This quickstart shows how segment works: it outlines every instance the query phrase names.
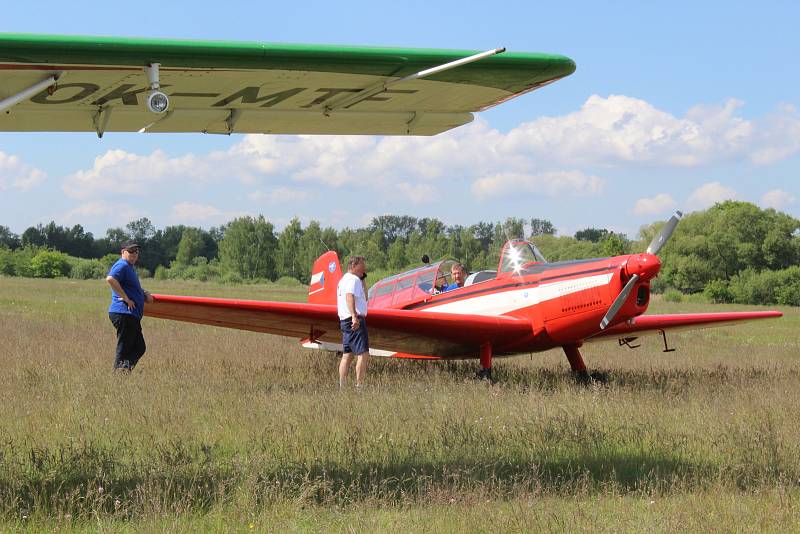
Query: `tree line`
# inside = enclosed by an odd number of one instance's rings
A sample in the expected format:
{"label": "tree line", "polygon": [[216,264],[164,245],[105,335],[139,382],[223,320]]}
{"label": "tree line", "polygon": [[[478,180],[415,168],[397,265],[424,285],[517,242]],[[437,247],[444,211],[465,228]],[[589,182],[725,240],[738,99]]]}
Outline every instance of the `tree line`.
{"label": "tree line", "polygon": [[[179,225],[157,229],[147,217],[133,221],[122,228],[111,228],[99,239],[79,225],[67,228],[51,223],[28,228],[19,236],[0,225],[0,274],[23,276],[72,276],[76,278],[101,278],[118,256],[122,242],[135,239],[143,248],[139,266],[142,275],[165,279],[217,280],[230,283],[283,280],[308,283],[312,262],[326,250],[336,250],[342,258],[354,253],[365,256],[374,275],[371,280],[418,265],[423,254],[433,258],[449,257],[462,261],[469,270],[496,269],[500,249],[508,238],[530,238],[550,261],[618,255],[643,251],[664,222],[660,221],[642,227],[635,239],[603,228],[586,228],[570,236],[559,236],[552,222],[537,218],[509,218],[501,222],[479,222],[470,226],[448,225],[437,219],[387,215],[374,218],[366,227],[337,230],[312,221],[304,227],[296,217],[280,232],[263,216],[237,218],[219,227],[208,229]],[[653,288],[661,292],[671,288],[684,293],[703,293],[712,300],[726,302],[769,302],[800,305],[800,221],[787,214],[744,202],[727,201],[686,216],[661,254],[662,271]]]}

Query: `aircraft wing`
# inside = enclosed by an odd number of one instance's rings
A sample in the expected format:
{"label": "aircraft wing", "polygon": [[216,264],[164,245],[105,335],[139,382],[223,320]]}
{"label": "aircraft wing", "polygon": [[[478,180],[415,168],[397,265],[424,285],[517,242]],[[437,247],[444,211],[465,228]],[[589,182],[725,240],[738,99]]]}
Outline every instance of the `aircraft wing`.
{"label": "aircraft wing", "polygon": [[622,338],[632,334],[660,333],[660,331],[673,330],[691,330],[730,325],[738,322],[781,317],[783,313],[776,311],[759,311],[757,312],[732,312],[685,314],[641,315],[630,320],[613,326],[585,340],[586,342],[599,341],[605,338]]}
{"label": "aircraft wing", "polygon": [[[451,356],[477,355],[481,344],[487,341],[500,347],[532,335],[531,323],[506,316],[495,317],[388,309],[369,310],[367,318],[370,348],[424,355]],[[145,316],[268,333],[301,339],[306,338],[334,343],[342,343],[336,305],[259,301],[163,295],[153,295],[155,302],[145,306]]]}
{"label": "aircraft wing", "polygon": [[[561,55],[534,53],[503,53],[419,77],[423,71],[474,55],[477,51],[312,45],[14,34],[0,34],[0,131],[80,131],[102,133],[106,131],[315,134],[433,135],[470,122],[474,113],[543,86],[574,72],[574,61]],[[159,85],[170,101],[168,111],[158,114],[148,111],[145,101],[152,89],[144,66],[159,63]],[[57,77],[56,85],[46,80]]]}

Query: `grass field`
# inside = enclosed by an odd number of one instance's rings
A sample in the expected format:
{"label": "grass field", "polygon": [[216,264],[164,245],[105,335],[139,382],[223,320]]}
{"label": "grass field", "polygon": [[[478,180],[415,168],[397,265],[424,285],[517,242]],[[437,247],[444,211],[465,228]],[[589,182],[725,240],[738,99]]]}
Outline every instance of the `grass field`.
{"label": "grass field", "polygon": [[[581,387],[572,382],[564,355],[556,351],[495,361],[496,386],[471,381],[477,364],[373,360],[367,389],[339,392],[335,376],[337,361],[329,354],[303,351],[295,341],[265,335],[145,318],[144,327],[149,350],[132,376],[112,375],[114,332],[106,314],[108,291],[103,281],[0,279],[0,528],[41,530],[186,531],[536,531],[540,530],[645,531],[787,531],[800,529],[800,309],[784,309],[784,319],[669,336],[677,352],[663,354],[660,338],[650,338],[636,351],[618,347],[615,342],[585,346],[587,365],[610,373],[608,386]],[[306,289],[280,286],[234,287],[147,281],[153,292],[303,301]],[[651,313],[749,309],[654,301]]]}

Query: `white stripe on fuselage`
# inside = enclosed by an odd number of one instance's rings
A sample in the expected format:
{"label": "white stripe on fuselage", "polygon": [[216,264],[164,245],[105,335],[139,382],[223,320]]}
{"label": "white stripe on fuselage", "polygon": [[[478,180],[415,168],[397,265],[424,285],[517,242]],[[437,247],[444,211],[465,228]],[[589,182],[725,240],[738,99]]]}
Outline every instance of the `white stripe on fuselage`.
{"label": "white stripe on fuselage", "polygon": [[605,285],[609,283],[613,275],[612,273],[603,274],[579,278],[574,278],[536,286],[478,296],[444,304],[427,307],[419,311],[461,314],[494,316],[502,315],[543,302],[588,289]]}

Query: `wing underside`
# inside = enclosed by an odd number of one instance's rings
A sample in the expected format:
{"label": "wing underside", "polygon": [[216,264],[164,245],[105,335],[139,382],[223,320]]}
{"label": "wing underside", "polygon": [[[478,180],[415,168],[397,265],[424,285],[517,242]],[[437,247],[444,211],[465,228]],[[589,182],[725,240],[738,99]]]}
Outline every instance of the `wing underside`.
{"label": "wing underside", "polygon": [[[382,84],[470,55],[473,51],[321,46],[0,34],[0,102],[56,74],[59,83],[41,90],[5,111],[0,118],[0,131],[118,131],[234,133],[431,135],[471,122],[474,113],[550,83],[575,71],[574,62],[565,56],[509,52],[421,79],[414,79],[383,88]],[[143,66],[160,63],[160,89],[171,98],[168,112],[157,115],[146,110],[145,100],[150,88]]]}
{"label": "wing underside", "polygon": [[[371,348],[404,353],[448,357],[477,355],[481,344],[489,341],[498,347],[530,337],[532,328],[527,321],[506,317],[494,317],[401,310],[377,309],[370,311],[367,320]],[[341,344],[341,335],[336,305],[254,301],[227,299],[155,295],[155,302],[146,306],[145,316],[267,333],[300,339],[308,339]]]}

